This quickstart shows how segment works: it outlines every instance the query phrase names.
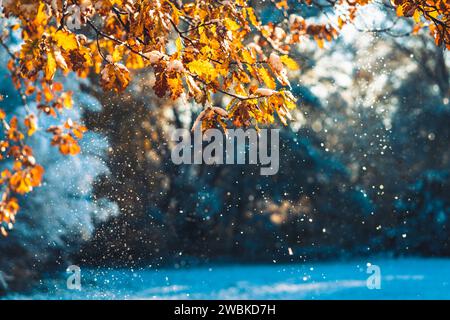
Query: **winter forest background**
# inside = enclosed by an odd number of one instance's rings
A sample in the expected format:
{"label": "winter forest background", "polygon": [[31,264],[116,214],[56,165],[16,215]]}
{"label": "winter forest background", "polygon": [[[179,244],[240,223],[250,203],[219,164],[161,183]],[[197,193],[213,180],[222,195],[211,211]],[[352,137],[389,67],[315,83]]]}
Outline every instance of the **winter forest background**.
{"label": "winter forest background", "polygon": [[[272,177],[259,176],[259,167],[244,165],[174,165],[170,159],[169,133],[174,128],[189,127],[200,111],[197,105],[187,105],[180,100],[174,109],[171,102],[157,98],[151,89],[154,79],[151,73],[140,73],[125,94],[106,93],[96,86],[96,79],[81,81],[71,76],[61,80],[74,91],[76,105],[68,114],[83,121],[91,131],[83,140],[83,151],[76,157],[65,157],[53,148],[43,132],[35,135],[31,144],[46,168],[44,184],[25,197],[15,227],[8,237],[0,239],[0,292],[27,290],[39,283],[42,275],[52,270],[63,271],[70,264],[93,267],[148,268],[187,268],[218,263],[311,263],[315,261],[346,260],[355,257],[450,256],[449,236],[450,220],[450,122],[448,53],[435,46],[432,38],[426,35],[402,36],[410,27],[405,20],[388,33],[376,33],[357,30],[383,26],[386,15],[395,15],[379,8],[376,15],[363,8],[354,26],[350,24],[336,41],[328,43],[322,50],[312,41],[304,41],[292,55],[302,68],[290,74],[293,92],[299,99],[293,120],[280,131],[280,172]],[[14,90],[7,71],[2,62],[0,92],[5,98],[1,107],[11,114],[16,113],[21,102]],[[304,7],[311,18],[323,19],[323,15],[318,9]],[[279,18],[271,11],[263,9],[262,19],[275,21]],[[0,61],[6,61],[7,55],[1,50]]]}

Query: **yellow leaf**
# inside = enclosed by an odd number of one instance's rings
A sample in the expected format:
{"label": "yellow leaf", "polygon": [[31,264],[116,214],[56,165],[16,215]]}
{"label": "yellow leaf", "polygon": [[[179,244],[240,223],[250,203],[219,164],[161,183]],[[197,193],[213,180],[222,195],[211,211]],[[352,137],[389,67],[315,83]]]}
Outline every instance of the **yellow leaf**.
{"label": "yellow leaf", "polygon": [[34,21],[33,21],[36,26],[44,26],[47,24],[47,20],[48,18],[45,11],[46,11],[46,5],[44,2],[40,2],[38,10],[35,18]]}
{"label": "yellow leaf", "polygon": [[61,94],[61,99],[62,97],[64,107],[68,109],[72,108],[73,102],[72,97],[72,93],[73,92],[69,91]]}
{"label": "yellow leaf", "polygon": [[209,39],[207,34],[205,28],[201,26],[201,27],[198,28],[198,31],[200,35],[200,39],[199,40],[201,44],[205,44],[205,45],[209,43],[210,39]]}
{"label": "yellow leaf", "polygon": [[115,46],[114,50],[112,54],[112,62],[120,62],[122,58],[123,47],[121,46]]}
{"label": "yellow leaf", "polygon": [[338,25],[339,29],[342,29],[343,25],[344,26],[346,22],[342,16],[339,16],[338,19]]}
{"label": "yellow leaf", "polygon": [[258,74],[261,78],[267,87],[273,90],[274,89],[276,88],[276,84],[273,78],[265,68],[262,67],[257,69]]}
{"label": "yellow leaf", "polygon": [[171,98],[174,100],[178,98],[183,92],[183,88],[182,81],[180,77],[177,77],[173,78],[168,78],[167,81],[169,87],[171,92]]}
{"label": "yellow leaf", "polygon": [[322,49],[324,48],[324,40],[322,38],[318,38],[317,37],[316,42],[321,50]]}
{"label": "yellow leaf", "polygon": [[225,18],[224,20],[224,24],[227,29],[233,31],[239,30],[240,29],[240,25],[233,20],[229,18]]}
{"label": "yellow leaf", "polygon": [[176,48],[178,52],[181,52],[183,48],[182,44],[181,39],[179,36],[176,40],[175,45],[176,43]]}
{"label": "yellow leaf", "polygon": [[417,23],[421,22],[420,21],[420,16],[421,18],[420,12],[419,10],[415,10],[413,17],[414,21]]}
{"label": "yellow leaf", "polygon": [[213,65],[209,61],[203,60],[196,60],[191,62],[187,65],[189,69],[191,72],[208,79],[211,80],[216,77],[216,71]]}
{"label": "yellow leaf", "polygon": [[57,68],[56,60],[53,51],[49,51],[48,53],[47,51],[47,63],[45,67],[45,79],[48,80],[52,80],[56,71],[56,66]]}
{"label": "yellow leaf", "polygon": [[76,50],[78,47],[78,43],[75,35],[71,32],[62,31],[60,30],[53,35],[53,39],[57,42],[58,46],[65,50],[66,51]]}
{"label": "yellow leaf", "polygon": [[236,84],[234,89],[236,94],[246,97],[247,95],[247,93],[241,84],[242,83],[238,83]]}
{"label": "yellow leaf", "polygon": [[286,55],[282,55],[284,56],[281,56],[281,60],[286,67],[291,70],[298,70],[299,68],[299,67],[296,61],[293,60],[293,59]]}
{"label": "yellow leaf", "polygon": [[255,14],[253,10],[253,8],[249,7],[247,8],[246,9],[248,16],[249,19],[252,24],[257,27],[258,25],[259,27],[259,22],[258,22]]}
{"label": "yellow leaf", "polygon": [[243,61],[249,64],[251,64],[255,63],[256,60],[248,50],[245,49],[241,51],[241,54],[243,58]]}
{"label": "yellow leaf", "polygon": [[431,10],[427,12],[427,15],[433,18],[438,18],[439,16],[439,12],[436,10],[432,10],[431,12]]}
{"label": "yellow leaf", "polygon": [[143,59],[140,55],[132,53],[130,53],[127,59],[126,63],[126,67],[130,69],[140,69],[144,67],[145,67],[145,63]]}

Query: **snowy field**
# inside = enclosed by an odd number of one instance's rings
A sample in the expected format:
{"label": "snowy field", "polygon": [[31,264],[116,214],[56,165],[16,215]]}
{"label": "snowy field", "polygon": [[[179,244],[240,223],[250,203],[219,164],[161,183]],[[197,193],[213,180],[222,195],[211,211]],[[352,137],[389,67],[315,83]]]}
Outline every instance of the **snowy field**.
{"label": "snowy field", "polygon": [[[154,270],[128,270],[118,269],[82,270],[82,291],[67,290],[65,274],[42,281],[42,286],[29,295],[11,295],[6,298],[13,299],[21,298],[32,299],[450,299],[450,259],[420,259],[378,260],[305,264],[242,266],[221,266],[181,270],[172,269]],[[368,262],[381,268],[381,289],[368,290],[366,280],[370,275],[366,273]]]}

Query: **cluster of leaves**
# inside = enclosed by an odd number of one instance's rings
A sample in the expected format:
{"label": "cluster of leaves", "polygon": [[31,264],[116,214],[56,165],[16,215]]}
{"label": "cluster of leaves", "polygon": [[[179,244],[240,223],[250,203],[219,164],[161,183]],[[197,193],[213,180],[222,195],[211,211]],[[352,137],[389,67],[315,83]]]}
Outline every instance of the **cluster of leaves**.
{"label": "cluster of leaves", "polygon": [[[23,143],[25,135],[19,130],[17,117],[13,117],[9,122],[5,119],[6,114],[0,109],[0,118],[6,131],[6,139],[0,141],[0,160],[7,158],[14,159],[11,170],[6,169],[1,172],[0,180],[0,184],[4,184],[7,186],[3,192],[0,204],[0,220],[10,228],[15,220],[15,216],[19,209],[18,201],[16,197],[12,196],[13,193],[20,194],[24,194],[33,190],[33,188],[39,186],[41,182],[44,170],[42,166],[38,165],[33,155],[32,149]],[[8,235],[4,225],[0,225],[0,232],[4,235]],[[31,117],[27,117],[26,121],[32,123]],[[32,124],[29,130],[32,130]]]}
{"label": "cluster of leaves", "polygon": [[[202,123],[202,129],[219,125],[225,129],[230,122],[235,126],[264,125],[274,123],[276,115],[284,123],[290,118],[289,110],[295,107],[295,100],[288,90],[290,86],[287,74],[287,69],[296,70],[300,67],[288,56],[291,46],[306,38],[313,38],[321,48],[325,41],[331,41],[339,32],[329,24],[310,23],[297,14],[289,14],[288,1],[274,1],[277,10],[282,10],[287,19],[278,24],[261,22],[255,11],[246,0],[194,0],[190,1],[170,0],[8,0],[3,2],[3,15],[7,18],[0,43],[8,52],[11,58],[8,65],[14,83],[22,98],[28,113],[26,119],[3,119],[6,138],[2,143],[5,156],[15,160],[13,171],[18,175],[5,173],[2,182],[4,189],[3,200],[0,204],[0,222],[10,223],[18,208],[14,193],[26,193],[40,183],[43,169],[29,159],[32,151],[24,145],[26,136],[19,131],[19,124],[27,129],[27,136],[34,134],[38,127],[38,116],[42,113],[56,117],[63,109],[72,107],[71,92],[65,91],[62,85],[53,81],[57,72],[73,72],[82,78],[93,72],[100,74],[100,82],[104,89],[122,92],[130,83],[133,69],[152,68],[155,75],[154,90],[159,97],[182,98],[194,100],[205,108],[196,121]],[[410,16],[409,4],[413,4],[424,18],[435,22],[437,42],[447,41],[447,36],[441,34],[441,24],[446,24],[448,6],[445,1],[395,0],[400,12]],[[52,143],[64,154],[77,154],[80,150],[78,142],[86,129],[68,120],[64,125],[47,128],[53,136]],[[328,0],[331,6],[340,5],[338,29],[353,20],[358,6],[367,4],[369,0]],[[8,35],[15,30],[21,30],[23,44],[18,52],[11,51],[6,44]],[[231,97],[231,102],[227,109],[212,106],[212,95],[217,93]],[[37,115],[27,105],[28,97],[37,102]],[[305,0],[306,4],[317,5],[313,0]],[[436,14],[428,10],[431,6],[436,7]]]}
{"label": "cluster of leaves", "polygon": [[450,3],[446,0],[393,0],[393,4],[396,6],[397,14],[398,16],[413,17],[416,24],[415,31],[416,31],[425,26],[429,26],[430,32],[434,38],[437,46],[445,45],[448,50],[450,47]]}

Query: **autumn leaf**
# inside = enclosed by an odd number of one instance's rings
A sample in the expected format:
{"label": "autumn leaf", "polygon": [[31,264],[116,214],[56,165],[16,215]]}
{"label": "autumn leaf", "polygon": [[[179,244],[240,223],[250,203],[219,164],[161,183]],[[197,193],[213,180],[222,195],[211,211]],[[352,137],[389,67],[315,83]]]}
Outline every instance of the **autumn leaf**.
{"label": "autumn leaf", "polygon": [[42,25],[46,24],[47,18],[48,18],[45,12],[46,10],[46,8],[45,3],[41,2],[39,2],[37,13],[33,22],[37,25]]}
{"label": "autumn leaf", "polygon": [[246,7],[247,14],[250,21],[255,27],[259,27],[259,22],[258,22],[255,14],[253,8],[249,7],[247,9]]}
{"label": "autumn leaf", "polygon": [[225,18],[224,20],[224,24],[227,29],[231,31],[236,31],[240,29],[241,27],[240,25],[233,20],[229,18]]}
{"label": "autumn leaf", "polygon": [[190,62],[187,66],[188,68],[191,72],[200,76],[207,80],[212,80],[217,76],[216,71],[213,65],[209,61],[205,60],[196,60],[192,62]]}
{"label": "autumn leaf", "polygon": [[415,10],[414,14],[413,15],[413,20],[417,23],[421,22],[420,21],[421,13],[419,10]]}
{"label": "autumn leaf", "polygon": [[276,88],[276,84],[272,77],[267,70],[263,67],[257,69],[258,74],[263,81],[266,86],[271,89],[275,89]]}
{"label": "autumn leaf", "polygon": [[286,55],[282,55],[284,56],[281,56],[281,60],[284,65],[289,69],[292,70],[298,70],[299,68],[299,67],[296,61],[293,60],[293,59]]}
{"label": "autumn leaf", "polygon": [[404,16],[403,10],[403,6],[401,5],[399,5],[396,9],[397,16],[401,17]]}
{"label": "autumn leaf", "polygon": [[65,155],[75,155],[79,153],[81,149],[80,148],[78,144],[72,137],[68,136],[64,136],[62,139],[62,140],[59,147],[60,152]]}
{"label": "autumn leaf", "polygon": [[167,82],[170,89],[172,99],[175,100],[183,93],[183,84],[181,79],[179,76],[175,76],[167,79]]}
{"label": "autumn leaf", "polygon": [[52,51],[48,51],[50,52],[47,52],[47,61],[45,69],[45,76],[46,80],[52,80],[56,71],[57,66],[55,57],[53,52]]}
{"label": "autumn leaf", "polygon": [[14,192],[21,194],[29,193],[34,189],[32,188],[39,186],[41,182],[44,170],[40,165],[29,168],[31,169],[19,170],[10,178],[10,183],[12,187]]}
{"label": "autumn leaf", "polygon": [[69,91],[62,93],[61,96],[63,106],[68,109],[72,108],[73,104],[72,95],[73,93],[70,91]]}
{"label": "autumn leaf", "polygon": [[130,81],[130,74],[128,69],[123,65],[119,63],[110,63],[105,65],[101,73],[101,83],[102,87],[106,90],[113,90],[117,92],[123,91],[128,85]]}
{"label": "autumn leaf", "polygon": [[56,42],[59,47],[66,51],[70,51],[75,50],[78,48],[78,44],[77,40],[76,35],[71,32],[70,32],[59,30],[53,34],[53,38]]}
{"label": "autumn leaf", "polygon": [[24,123],[25,125],[28,129],[27,134],[28,136],[32,136],[35,133],[37,129],[37,119],[36,115],[32,114],[30,114],[25,118]]}

